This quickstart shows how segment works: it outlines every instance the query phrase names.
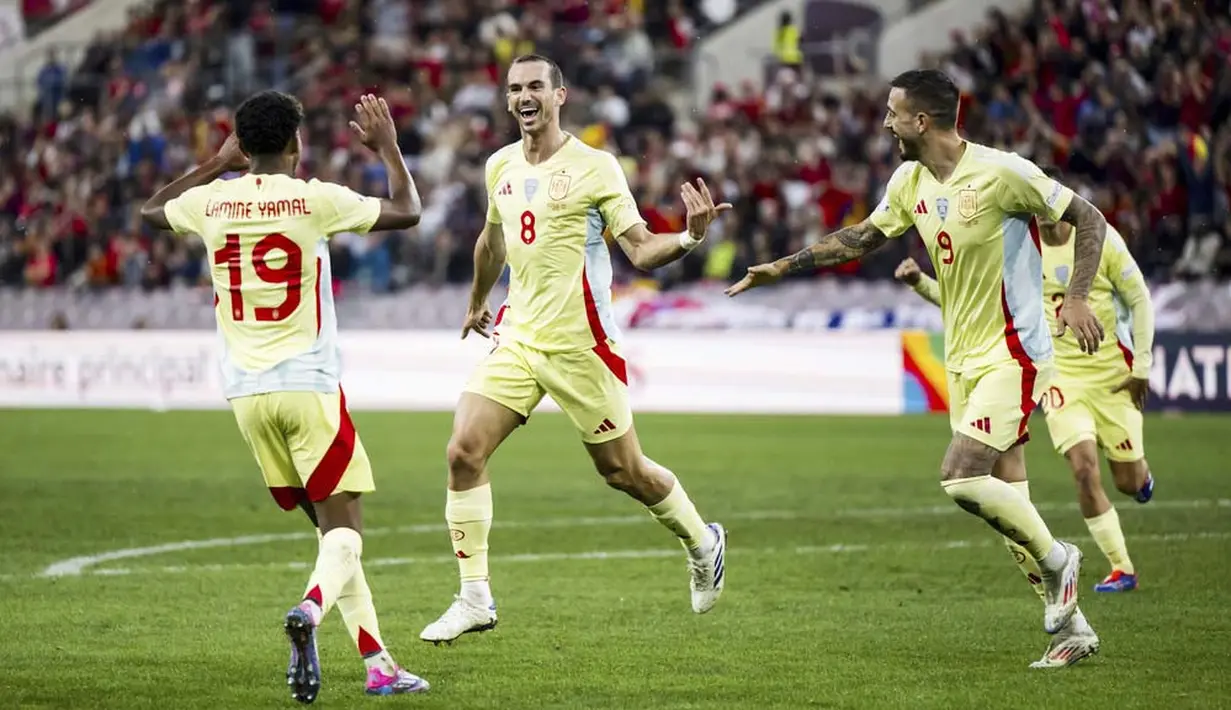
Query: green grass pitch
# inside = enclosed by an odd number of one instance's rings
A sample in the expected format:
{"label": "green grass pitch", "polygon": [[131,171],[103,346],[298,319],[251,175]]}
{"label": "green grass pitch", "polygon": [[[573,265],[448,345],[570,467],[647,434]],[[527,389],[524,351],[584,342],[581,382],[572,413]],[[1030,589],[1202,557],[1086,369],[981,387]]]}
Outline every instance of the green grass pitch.
{"label": "green grass pitch", "polygon": [[[711,614],[691,613],[683,552],[635,503],[602,485],[564,417],[538,414],[492,462],[496,515],[491,564],[501,621],[497,630],[438,648],[418,641],[418,631],[445,609],[457,587],[443,522],[444,449],[451,419],[445,414],[358,413],[355,419],[376,468],[378,492],[367,499],[365,558],[386,641],[401,663],[434,684],[424,697],[370,698],[362,696],[362,667],[335,612],[322,629],[324,685],[317,707],[516,708],[1168,708],[1231,708],[1231,418],[1149,418],[1145,435],[1158,493],[1147,507],[1115,497],[1143,587],[1125,596],[1096,596],[1089,588],[1107,570],[1074,505],[1073,485],[1037,418],[1028,452],[1033,495],[1053,530],[1083,547],[1082,606],[1104,641],[1101,655],[1073,668],[1047,672],[1027,668],[1045,649],[1041,608],[990,528],[955,507],[936,483],[949,430],[942,417],[884,418],[641,416],[637,426],[648,454],[678,473],[704,515],[730,528],[727,593]],[[281,513],[269,497],[228,412],[0,411],[0,526],[0,708],[259,708],[295,706],[284,686],[283,614],[300,595],[316,545],[301,513]],[[82,574],[39,576],[53,563],[120,550],[213,539],[211,545],[57,567]],[[236,536],[274,536],[236,546]]]}

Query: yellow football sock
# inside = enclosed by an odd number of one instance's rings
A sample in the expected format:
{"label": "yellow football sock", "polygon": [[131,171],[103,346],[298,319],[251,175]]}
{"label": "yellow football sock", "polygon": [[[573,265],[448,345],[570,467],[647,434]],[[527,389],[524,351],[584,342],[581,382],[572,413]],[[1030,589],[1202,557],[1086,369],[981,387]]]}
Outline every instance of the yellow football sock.
{"label": "yellow football sock", "polygon": [[492,523],[493,509],[491,487],[489,483],[466,491],[447,491],[446,516],[454,551],[458,561],[462,583],[488,579],[488,537]]}
{"label": "yellow football sock", "polygon": [[[1031,556],[1027,550],[1005,536],[1004,541],[1007,548],[1034,591],[1041,599],[1045,599],[1045,591],[1042,584],[1041,573],[1037,561]],[[1017,491],[1028,500],[1030,500],[1028,481],[1008,482]]]}
{"label": "yellow football sock", "polygon": [[341,527],[332,529],[320,538],[319,549],[315,567],[307,585],[304,599],[313,601],[320,612],[320,617],[313,619],[318,626],[323,617],[336,602],[343,588],[359,568],[363,545],[361,534],[350,528]]}
{"label": "yellow football sock", "polygon": [[1116,508],[1112,506],[1107,512],[1092,518],[1086,518],[1085,522],[1096,544],[1111,564],[1113,569],[1129,574],[1134,574],[1134,568],[1127,551],[1125,540],[1120,524]]}
{"label": "yellow football sock", "polygon": [[[674,533],[690,552],[704,552],[703,548],[711,542],[706,524],[699,514],[679,480],[676,478],[671,491],[661,502],[647,507],[654,519]],[[674,478],[674,474],[650,460],[651,465],[658,466]]]}
{"label": "yellow football sock", "polygon": [[945,481],[941,484],[948,495],[964,509],[982,518],[995,530],[1027,550],[1035,560],[1042,560],[1052,549],[1056,542],[1032,503],[1010,485],[989,475]]}
{"label": "yellow football sock", "polygon": [[348,631],[366,665],[370,667],[375,666],[387,675],[393,675],[396,671],[396,665],[391,657],[386,651],[380,633],[378,620],[371,593],[361,564],[343,589],[337,601],[337,607],[341,614]]}

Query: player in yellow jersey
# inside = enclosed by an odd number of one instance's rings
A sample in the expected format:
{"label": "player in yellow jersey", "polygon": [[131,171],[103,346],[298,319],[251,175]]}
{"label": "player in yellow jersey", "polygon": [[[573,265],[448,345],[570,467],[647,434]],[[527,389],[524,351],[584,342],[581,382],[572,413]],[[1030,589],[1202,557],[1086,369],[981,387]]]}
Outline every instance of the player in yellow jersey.
{"label": "player in yellow jersey", "polygon": [[[1144,504],[1153,496],[1153,479],[1144,455],[1143,418],[1153,346],[1153,309],[1148,288],[1122,237],[1109,226],[1101,262],[1089,299],[1105,330],[1116,333],[1117,347],[1100,349],[1094,358],[1082,352],[1072,336],[1055,339],[1057,375],[1042,400],[1053,445],[1069,462],[1077,482],[1079,506],[1091,535],[1111,565],[1111,573],[1093,588],[1100,592],[1132,591],[1138,584],[1137,573],[1128,554],[1117,512],[1106,496],[1100,479],[1099,448],[1103,451],[1118,490]],[[1041,218],[1044,309],[1053,325],[1064,299],[1073,268],[1072,225]],[[931,303],[941,305],[937,281],[922,273],[912,258],[901,263],[896,276]]]}
{"label": "player in yellow jersey", "polygon": [[610,231],[635,266],[648,271],[679,259],[700,243],[714,217],[731,205],[715,205],[704,184],[683,186],[680,191],[688,209],[688,231],[678,234],[651,234],[638,212],[623,171],[613,155],[589,147],[560,129],[559,112],[567,96],[559,67],[548,58],[530,55],[515,59],[507,74],[507,108],[519,123],[522,139],[495,152],[485,164],[488,199],[487,221],[475,247],[475,276],[462,337],[473,331],[487,337],[493,318],[486,299],[507,262],[510,269],[509,294],[501,313],[499,339],[461,393],[447,450],[449,474],[445,514],[459,566],[461,589],[453,604],[421,633],[422,640],[448,643],[464,633],[491,629],[498,621],[488,573],[488,536],[492,520],[492,499],[486,463],[500,444],[527,419],[545,395],[549,395],[571,419],[597,469],[608,484],[645,504],[652,516],[677,536],[687,550],[693,611],[704,614],[723,591],[725,532],[718,523],[705,524],[674,474],[643,455],[633,424],[627,389],[627,373],[611,308],[612,267],[603,232]]}
{"label": "player in yellow jersey", "polygon": [[[377,696],[427,691],[428,682],[400,668],[382,644],[371,593],[362,568],[361,495],[374,489],[371,465],[347,410],[341,387],[336,315],[332,296],[328,238],[336,233],[409,228],[419,223],[420,199],[398,149],[394,124],[384,100],[365,95],[351,124],[360,141],[381,158],[389,177],[390,199],[368,198],[339,185],[294,177],[299,163],[302,108],[293,96],[271,91],[252,95],[235,113],[236,128],[217,156],[157,192],[143,207],[142,216],[154,226],[200,237],[208,250],[215,293],[225,394],[276,502],[287,511],[301,505],[318,528],[319,553],[303,599],[285,617],[284,627],[292,650],[286,678],[294,699],[310,704],[318,695],[321,681],[315,629],[335,602],[367,668],[366,692]],[[247,168],[247,174],[223,181],[223,174]]]}
{"label": "player in yellow jersey", "polygon": [[948,76],[933,69],[903,72],[891,82],[884,125],[898,140],[903,162],[890,179],[883,199],[868,220],[835,232],[789,258],[751,267],[743,278],[726,291],[730,296],[780,280],[784,276],[856,259],[916,226],[939,273],[953,437],[941,465],[943,490],[965,510],[984,519],[995,530],[1021,548],[1024,559],[1038,565],[1045,596],[1044,629],[1057,634],[1076,614],[1080,550],[1054,538],[1026,494],[1024,464],[1019,469],[1021,481],[996,478],[1000,460],[1019,458],[1029,416],[1047,389],[1053,369],[1052,346],[1042,308],[1042,261],[1039,245],[1031,230],[1032,217],[1040,215],[1076,224],[1075,263],[1059,324],[1072,328],[1083,350],[1095,353],[1104,333],[1086,298],[1098,267],[1107,222],[1095,208],[1023,158],[964,140],[956,130],[959,91]]}

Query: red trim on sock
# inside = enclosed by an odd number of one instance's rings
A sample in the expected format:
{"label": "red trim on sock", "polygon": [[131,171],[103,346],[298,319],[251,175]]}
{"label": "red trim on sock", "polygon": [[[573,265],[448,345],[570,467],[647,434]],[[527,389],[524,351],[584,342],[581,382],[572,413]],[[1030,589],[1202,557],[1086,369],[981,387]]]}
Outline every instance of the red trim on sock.
{"label": "red trim on sock", "polygon": [[367,630],[360,626],[358,631],[357,646],[359,653],[366,658],[378,654],[383,651],[383,647]]}
{"label": "red trim on sock", "polygon": [[323,608],[323,597],[319,585],[315,585],[305,594],[304,599],[313,601],[319,607]]}

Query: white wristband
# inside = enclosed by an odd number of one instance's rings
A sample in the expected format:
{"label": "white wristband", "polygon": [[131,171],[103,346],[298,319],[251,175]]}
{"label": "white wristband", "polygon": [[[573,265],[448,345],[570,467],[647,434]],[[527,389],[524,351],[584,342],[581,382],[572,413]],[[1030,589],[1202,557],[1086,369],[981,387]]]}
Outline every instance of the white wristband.
{"label": "white wristband", "polygon": [[697,247],[704,240],[693,238],[687,230],[682,232],[678,236],[679,244],[682,249],[686,251],[690,251]]}

